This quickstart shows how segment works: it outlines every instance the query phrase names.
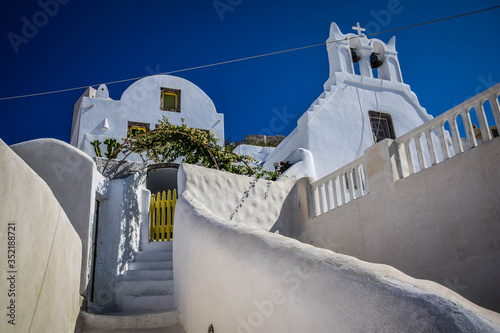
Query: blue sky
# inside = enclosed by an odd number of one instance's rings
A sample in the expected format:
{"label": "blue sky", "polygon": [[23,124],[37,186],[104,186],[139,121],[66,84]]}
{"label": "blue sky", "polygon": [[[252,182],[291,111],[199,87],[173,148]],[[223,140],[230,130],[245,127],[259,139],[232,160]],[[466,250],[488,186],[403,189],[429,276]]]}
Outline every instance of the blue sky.
{"label": "blue sky", "polygon": [[[105,1],[51,0],[21,1],[3,1],[0,7],[1,36],[0,97],[20,95],[90,85],[170,71],[324,42],[328,38],[330,22],[335,21],[344,33],[352,32],[351,27],[358,21],[372,33],[460,14],[499,5],[499,1],[432,1],[428,0],[350,1],[271,1],[249,0],[165,1]],[[325,45],[313,48],[230,64],[174,74],[194,82],[212,98],[218,111],[225,114],[226,138],[241,139],[246,134],[290,134],[300,116],[321,93],[329,71]],[[376,35],[386,43],[394,34],[404,81],[409,84],[429,113],[436,116],[500,81],[498,32],[500,28],[500,9],[418,27]],[[85,89],[50,95],[0,101],[0,138],[10,144],[47,136],[69,142],[73,105]],[[108,85],[112,99],[119,99],[122,93],[132,82]],[[276,119],[278,111],[288,116]],[[13,42],[14,34],[24,39]],[[22,26],[34,24],[34,31]]]}

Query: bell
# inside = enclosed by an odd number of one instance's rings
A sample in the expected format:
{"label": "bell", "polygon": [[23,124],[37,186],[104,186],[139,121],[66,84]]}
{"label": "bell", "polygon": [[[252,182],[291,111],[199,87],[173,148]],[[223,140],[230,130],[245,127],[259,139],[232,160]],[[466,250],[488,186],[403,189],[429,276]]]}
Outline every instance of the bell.
{"label": "bell", "polygon": [[360,59],[361,58],[357,55],[356,50],[355,48],[351,48],[350,50],[351,50],[352,59],[353,63],[357,63]]}
{"label": "bell", "polygon": [[370,57],[370,61],[371,65],[372,68],[376,68],[380,67],[383,63],[379,58],[379,54],[377,53],[372,53]]}

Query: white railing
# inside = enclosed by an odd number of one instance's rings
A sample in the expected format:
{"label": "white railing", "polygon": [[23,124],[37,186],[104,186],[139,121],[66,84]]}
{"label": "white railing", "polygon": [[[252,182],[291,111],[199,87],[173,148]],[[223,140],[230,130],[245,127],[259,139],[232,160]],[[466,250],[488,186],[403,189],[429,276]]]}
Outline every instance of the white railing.
{"label": "white railing", "polygon": [[[498,84],[466,101],[395,140],[399,156],[398,171],[402,178],[441,162],[472,148],[483,142],[490,141],[493,137],[485,112],[484,104],[489,101],[497,128],[500,128],[500,108],[498,98],[500,94],[500,84]],[[457,119],[460,115],[462,120],[466,137],[461,139]],[[473,125],[470,112],[474,108],[479,124],[479,129]],[[449,132],[444,128],[447,121],[449,125]]]}
{"label": "white railing", "polygon": [[[500,107],[498,99],[500,92],[500,83],[455,107],[430,121],[418,127],[412,131],[394,140],[397,147],[396,165],[398,169],[399,178],[403,178],[441,162],[472,148],[483,142],[492,140],[493,132],[489,126],[484,107],[485,103],[489,101],[496,126],[500,128]],[[310,185],[309,192],[312,202],[311,219],[338,207],[368,194],[366,177],[363,165],[367,162],[363,156],[332,173],[318,180]],[[460,138],[460,131],[457,122],[458,117],[462,118],[466,138]],[[471,112],[474,108],[479,124],[479,128],[475,128],[471,119]],[[449,132],[444,128],[447,121],[449,125]]]}
{"label": "white railing", "polygon": [[310,185],[310,191],[312,202],[311,218],[318,216],[344,204],[359,198],[367,194],[366,179],[365,173],[363,168],[364,156],[363,156],[332,173],[318,180]]}

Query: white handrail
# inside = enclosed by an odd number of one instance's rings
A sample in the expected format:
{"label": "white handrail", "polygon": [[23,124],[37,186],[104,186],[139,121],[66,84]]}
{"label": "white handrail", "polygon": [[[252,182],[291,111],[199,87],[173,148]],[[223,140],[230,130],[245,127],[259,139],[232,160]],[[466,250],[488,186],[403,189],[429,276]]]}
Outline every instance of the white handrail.
{"label": "white handrail", "polygon": [[367,194],[366,181],[363,165],[365,158],[363,156],[348,164],[334,172],[310,184],[310,192],[312,200],[312,204],[311,219],[344,204],[357,199]]}
{"label": "white handrail", "polygon": [[[485,102],[489,101],[497,129],[500,125],[500,106],[498,100],[500,93],[500,83],[458,105],[430,121],[425,123],[413,130],[397,138],[395,142],[398,148],[401,177],[406,177],[420,170],[424,169],[441,162],[474,147],[483,142],[492,140],[493,136],[488,124],[484,109]],[[474,108],[479,122],[479,128],[482,140],[477,140],[470,114],[471,108]],[[457,118],[460,114],[462,118],[466,135],[465,142],[460,138],[460,134],[457,123]],[[447,132],[444,127],[447,121],[450,127],[450,133]],[[423,137],[426,142],[421,142]],[[414,147],[411,145],[414,140]]]}

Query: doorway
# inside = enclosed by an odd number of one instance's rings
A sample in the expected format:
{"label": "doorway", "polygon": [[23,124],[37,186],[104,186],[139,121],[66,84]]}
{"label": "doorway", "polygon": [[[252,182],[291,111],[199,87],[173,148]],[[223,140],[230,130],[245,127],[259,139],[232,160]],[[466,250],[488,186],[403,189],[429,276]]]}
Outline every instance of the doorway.
{"label": "doorway", "polygon": [[177,199],[177,180],[178,164],[159,164],[150,166],[148,173],[146,184],[147,189],[151,191],[151,199],[149,215],[149,241],[171,241],[173,236],[173,227],[175,210],[175,206]]}

